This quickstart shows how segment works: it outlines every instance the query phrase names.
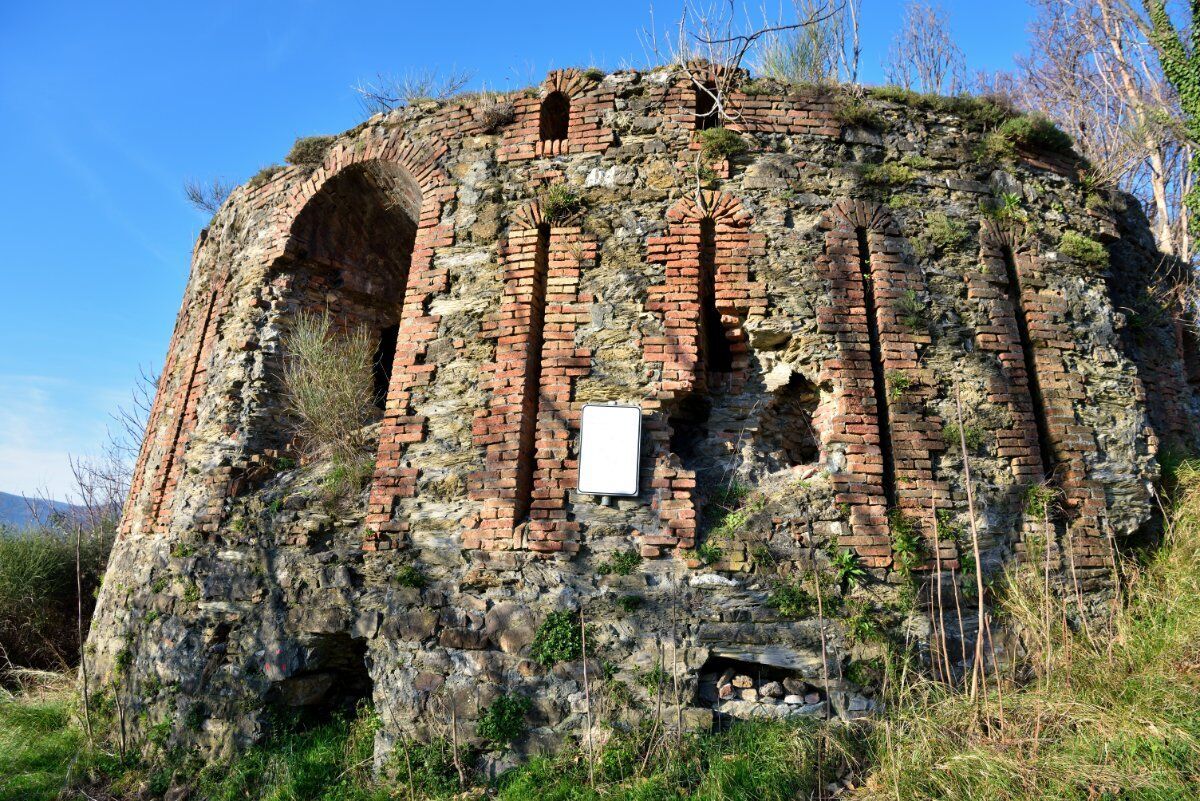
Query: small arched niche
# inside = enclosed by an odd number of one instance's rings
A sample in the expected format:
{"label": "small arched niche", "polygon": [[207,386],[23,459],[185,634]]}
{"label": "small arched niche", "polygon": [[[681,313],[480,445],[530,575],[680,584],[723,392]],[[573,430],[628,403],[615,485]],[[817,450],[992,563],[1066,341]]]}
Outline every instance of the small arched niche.
{"label": "small arched niche", "polygon": [[541,104],[539,122],[539,136],[542,141],[551,141],[566,140],[568,136],[570,115],[570,100],[562,91],[555,91],[548,94]]}
{"label": "small arched niche", "polygon": [[385,405],[397,345],[399,325],[420,215],[421,195],[419,187],[402,165],[376,160],[350,166],[330,178],[305,206],[295,221],[280,270],[290,275],[289,313],[328,313],[337,333],[363,329],[372,337],[375,345],[373,361],[375,403],[381,410]]}

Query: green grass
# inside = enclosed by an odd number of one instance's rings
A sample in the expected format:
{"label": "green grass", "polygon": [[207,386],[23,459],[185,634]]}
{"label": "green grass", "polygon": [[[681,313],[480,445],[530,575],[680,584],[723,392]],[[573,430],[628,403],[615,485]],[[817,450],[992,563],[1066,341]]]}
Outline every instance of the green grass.
{"label": "green grass", "polygon": [[69,692],[60,691],[6,699],[0,694],[0,801],[51,801],[57,799],[65,781],[69,764],[82,743],[81,731],[71,723],[71,704],[74,696]]}
{"label": "green grass", "polygon": [[[614,729],[590,760],[577,748],[532,760],[489,784],[475,769],[469,751],[459,759],[474,790],[456,797],[532,801],[778,799],[809,798],[817,788],[852,769],[858,789],[842,797],[853,799],[1115,799],[1200,799],[1200,541],[1200,462],[1172,461],[1174,503],[1162,548],[1139,563],[1127,562],[1121,602],[1107,615],[1080,626],[1075,615],[1073,591],[1045,593],[1038,564],[1012,569],[996,589],[995,617],[1023,630],[1020,670],[1005,670],[1001,687],[992,676],[978,698],[925,677],[893,646],[884,658],[859,659],[846,667],[846,677],[857,684],[879,686],[886,713],[856,727],[815,721],[738,723],[726,732],[663,737],[661,727]],[[410,798],[406,767],[396,771],[397,779],[376,780],[370,773],[371,745],[379,718],[365,709],[354,719],[341,719],[302,731],[282,731],[234,760],[196,771],[178,761],[176,775],[190,777],[194,801],[378,801]],[[63,689],[0,700],[0,801],[54,801],[83,740],[71,716],[72,694]],[[449,798],[460,789],[448,746],[410,743],[392,758],[391,769],[411,763],[413,798]],[[85,757],[79,764],[94,778],[107,774],[115,798],[132,798],[139,783],[165,791],[164,773],[141,763],[121,770],[115,761]],[[877,615],[865,605],[855,606],[847,627],[858,641],[883,641],[869,626]],[[660,672],[647,672],[643,684],[671,692],[671,680]]]}

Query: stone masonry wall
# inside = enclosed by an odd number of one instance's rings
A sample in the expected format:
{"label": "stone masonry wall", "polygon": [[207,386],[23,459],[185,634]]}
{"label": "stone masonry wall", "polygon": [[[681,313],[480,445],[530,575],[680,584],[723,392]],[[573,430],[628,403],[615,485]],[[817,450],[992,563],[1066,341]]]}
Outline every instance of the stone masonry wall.
{"label": "stone masonry wall", "polygon": [[[529,735],[488,757],[495,766],[579,736],[585,724],[582,660],[544,667],[530,657],[535,630],[555,610],[586,614],[594,711],[605,725],[627,725],[656,707],[655,671],[678,670],[683,719],[702,728],[716,716],[865,715],[873,707],[872,660],[899,632],[933,654],[934,586],[953,598],[974,582],[970,570],[997,576],[1012,560],[1049,557],[1059,586],[1101,599],[1111,586],[1116,548],[1152,527],[1158,451],[1195,445],[1200,353],[1176,318],[1144,217],[1126,196],[1085,191],[1072,158],[1025,152],[996,161],[978,155],[987,123],[971,116],[866,96],[870,117],[846,115],[847,96],[744,83],[728,98],[745,151],[694,170],[701,146],[694,84],[666,69],[643,73],[553,72],[541,87],[511,96],[513,119],[499,121],[484,98],[425,103],[374,118],[334,139],[320,162],[270,170],[234,192],[201,236],[87,649],[100,696],[118,694],[136,735],[221,755],[260,738],[273,704],[328,710],[367,697],[384,714],[376,752],[382,765],[399,738],[443,733],[451,717],[469,742],[482,709],[504,692],[530,697]],[[336,464],[299,460],[281,393],[282,338],[300,313],[329,313],[340,330],[394,331],[396,345],[367,480],[348,494],[330,493]],[[642,408],[641,492],[606,504],[575,491],[581,407],[610,401]],[[973,606],[945,618],[952,669],[966,670]],[[827,615],[782,614],[779,590],[819,588]],[[1109,265],[1081,263],[1059,246],[1068,231],[1104,243]],[[1045,482],[1062,494],[1062,510],[1044,521],[1029,511],[1027,492]],[[963,438],[967,446],[982,564],[969,558]],[[834,579],[834,560],[851,558],[868,572],[861,583]],[[553,186],[572,191],[580,204],[563,214],[548,201]],[[847,621],[866,616],[879,637],[858,637]]]}

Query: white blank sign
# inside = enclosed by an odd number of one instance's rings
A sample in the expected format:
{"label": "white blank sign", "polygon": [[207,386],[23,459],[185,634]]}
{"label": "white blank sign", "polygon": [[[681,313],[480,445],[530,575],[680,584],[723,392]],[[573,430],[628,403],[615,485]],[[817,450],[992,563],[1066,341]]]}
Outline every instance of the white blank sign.
{"label": "white blank sign", "polygon": [[633,496],[638,494],[641,429],[641,409],[637,406],[586,405],[582,408],[578,490],[586,494],[616,496]]}

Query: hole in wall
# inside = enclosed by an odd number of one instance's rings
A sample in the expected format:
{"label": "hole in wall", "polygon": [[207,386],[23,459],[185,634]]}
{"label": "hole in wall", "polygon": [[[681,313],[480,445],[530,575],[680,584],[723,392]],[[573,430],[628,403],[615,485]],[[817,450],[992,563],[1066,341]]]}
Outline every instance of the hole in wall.
{"label": "hole in wall", "polygon": [[518,439],[518,448],[514,519],[519,522],[528,518],[532,504],[533,483],[536,464],[536,430],[540,407],[540,390],[546,304],[546,284],[548,268],[550,231],[549,224],[538,225],[533,274],[529,279],[526,313],[528,321],[528,330],[523,368],[522,406]]}
{"label": "hole in wall", "polygon": [[382,328],[379,333],[379,339],[372,365],[374,402],[377,408],[384,411],[386,403],[397,345],[399,324],[395,324]]}
{"label": "hole in wall", "polygon": [[711,82],[706,82],[703,87],[697,86],[694,90],[695,94],[694,111],[694,130],[706,130],[720,126],[719,116],[716,112],[716,106],[715,95],[717,90],[715,84]]}
{"label": "hole in wall", "polygon": [[894,458],[891,439],[890,422],[883,360],[877,314],[877,301],[874,289],[874,281],[867,230],[858,226],[856,233],[859,265],[863,289],[868,333],[874,404],[877,417],[882,466],[881,484],[885,500],[889,509],[897,506]]}
{"label": "hole in wall", "polygon": [[819,461],[819,441],[812,420],[820,400],[818,388],[801,374],[793,373],[787,383],[775,390],[770,401],[761,414],[756,445],[771,464],[772,469],[814,464]]}
{"label": "hole in wall", "polygon": [[822,689],[812,681],[807,680],[796,671],[781,667],[714,655],[700,668],[693,706],[713,709],[719,726],[734,720],[767,717],[825,716],[829,702]]}
{"label": "hole in wall", "polygon": [[570,111],[570,102],[566,95],[558,90],[547,95],[541,105],[539,121],[539,136],[542,141],[564,140],[568,138]]}
{"label": "hole in wall", "polygon": [[1008,246],[1002,249],[1002,258],[1006,269],[1007,291],[1012,305],[1020,342],[1032,407],[1044,475],[1049,479],[1054,475],[1056,464],[1046,415],[1045,404],[1036,367],[1035,352],[1028,325],[1014,254]]}
{"label": "hole in wall", "polygon": [[699,259],[700,263],[701,341],[701,362],[705,371],[712,373],[730,373],[733,368],[733,356],[720,313],[716,306],[715,285],[716,263],[716,246],[715,223],[710,217],[701,221]]}
{"label": "hole in wall", "polygon": [[347,632],[317,635],[305,644],[303,651],[304,669],[274,684],[268,693],[267,702],[283,715],[301,723],[322,723],[339,714],[353,716],[360,702],[370,702],[373,686],[369,671],[366,641],[352,638]]}
{"label": "hole in wall", "polygon": [[693,394],[685,397],[678,403],[668,420],[671,431],[669,446],[671,452],[677,455],[685,468],[696,470],[702,457],[701,446],[709,436],[708,424],[711,412],[711,403],[703,396]]}

